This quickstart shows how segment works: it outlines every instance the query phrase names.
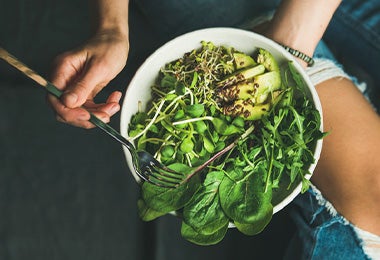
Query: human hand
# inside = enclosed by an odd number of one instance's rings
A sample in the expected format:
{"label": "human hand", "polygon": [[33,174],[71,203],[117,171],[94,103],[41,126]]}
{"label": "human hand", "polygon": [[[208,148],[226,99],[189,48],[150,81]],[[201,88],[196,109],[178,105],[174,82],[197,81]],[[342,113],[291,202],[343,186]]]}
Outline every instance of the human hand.
{"label": "human hand", "polygon": [[70,124],[78,127],[89,128],[95,127],[88,121],[90,116],[87,110],[105,122],[110,122],[110,117],[120,110],[119,102],[121,98],[121,93],[117,91],[113,92],[104,103],[96,104],[93,99],[125,66],[128,55],[129,47],[129,43],[127,38],[112,31],[106,31],[98,33],[82,46],[74,50],[63,53],[55,59],[55,65],[51,77],[51,82],[64,92],[60,99],[48,94],[48,100],[55,112],[58,121]]}

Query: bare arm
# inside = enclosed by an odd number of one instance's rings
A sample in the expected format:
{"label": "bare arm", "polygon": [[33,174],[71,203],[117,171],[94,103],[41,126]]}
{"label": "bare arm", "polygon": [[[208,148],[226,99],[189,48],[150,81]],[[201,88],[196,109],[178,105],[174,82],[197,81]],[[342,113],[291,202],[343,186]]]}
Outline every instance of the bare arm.
{"label": "bare arm", "polygon": [[280,5],[266,31],[266,36],[278,42],[298,50],[312,57],[316,46],[321,39],[334,13],[341,2],[341,0],[289,0],[283,0]]}

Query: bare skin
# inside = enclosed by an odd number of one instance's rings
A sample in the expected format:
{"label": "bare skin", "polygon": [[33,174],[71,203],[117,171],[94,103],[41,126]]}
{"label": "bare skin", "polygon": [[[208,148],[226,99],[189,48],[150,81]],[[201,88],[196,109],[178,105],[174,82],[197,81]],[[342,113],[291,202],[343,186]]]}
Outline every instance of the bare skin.
{"label": "bare skin", "polygon": [[121,98],[121,93],[116,91],[112,93],[104,103],[96,104],[93,99],[125,66],[129,51],[128,0],[96,0],[92,5],[95,18],[94,29],[94,35],[84,44],[75,49],[62,54],[56,58],[55,63],[51,77],[51,81],[60,89],[64,91],[62,98],[58,99],[51,95],[48,96],[48,100],[53,109],[56,113],[56,117],[58,121],[85,128],[93,128],[94,126],[88,121],[90,117],[89,113],[80,107],[83,106],[98,117],[105,122],[109,122],[111,117],[120,110],[119,102]]}
{"label": "bare skin", "polygon": [[380,153],[380,118],[352,82],[346,79],[331,79],[316,86],[324,111],[329,111],[324,114],[324,128],[329,134],[324,140],[321,157],[311,181],[321,190],[324,195],[344,217],[357,226],[380,236],[380,208],[378,199],[380,198],[380,161],[378,157]]}

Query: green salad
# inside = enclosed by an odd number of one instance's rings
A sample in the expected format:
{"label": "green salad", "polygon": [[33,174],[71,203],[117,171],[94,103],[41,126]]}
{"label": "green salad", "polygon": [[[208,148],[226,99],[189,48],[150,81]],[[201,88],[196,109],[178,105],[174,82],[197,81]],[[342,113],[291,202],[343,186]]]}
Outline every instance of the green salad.
{"label": "green salad", "polygon": [[309,187],[308,172],[309,167],[314,161],[313,153],[317,142],[324,135],[320,130],[320,115],[309,96],[308,91],[301,77],[291,63],[279,64],[270,52],[259,47],[255,53],[246,54],[231,47],[217,46],[211,42],[202,42],[201,48],[190,51],[182,57],[167,64],[158,72],[157,80],[152,87],[152,98],[146,111],[140,111],[133,116],[129,125],[129,136],[138,149],[146,150],[152,154],[160,161],[174,170],[190,175],[194,170],[207,164],[202,171],[193,176],[189,180],[175,188],[159,187],[144,181],[141,188],[141,197],[138,202],[139,214],[144,221],[150,221],[174,211],[182,220],[181,233],[184,238],[196,244],[203,245],[215,244],[221,241],[232,222],[238,230],[247,235],[254,235],[262,231],[271,220],[274,207],[302,182],[302,193]]}

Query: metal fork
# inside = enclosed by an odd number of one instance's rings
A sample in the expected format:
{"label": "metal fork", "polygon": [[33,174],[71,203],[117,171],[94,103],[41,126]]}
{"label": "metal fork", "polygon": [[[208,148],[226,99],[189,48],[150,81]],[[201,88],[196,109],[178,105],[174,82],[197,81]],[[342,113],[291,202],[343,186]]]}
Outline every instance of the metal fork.
{"label": "metal fork", "polygon": [[[143,180],[158,186],[169,188],[174,188],[187,180],[185,174],[172,170],[167,167],[154,158],[152,155],[145,151],[141,150],[136,150],[134,146],[116,130],[109,125],[105,123],[91,113],[89,121],[109,135],[128,149],[132,158],[132,163],[137,175]],[[31,69],[17,59],[4,49],[0,47],[0,58],[4,60],[11,65],[42,86],[51,94],[59,98],[62,96],[62,91]]]}

